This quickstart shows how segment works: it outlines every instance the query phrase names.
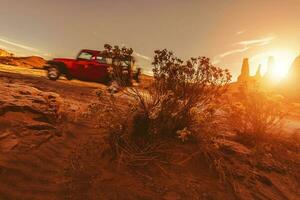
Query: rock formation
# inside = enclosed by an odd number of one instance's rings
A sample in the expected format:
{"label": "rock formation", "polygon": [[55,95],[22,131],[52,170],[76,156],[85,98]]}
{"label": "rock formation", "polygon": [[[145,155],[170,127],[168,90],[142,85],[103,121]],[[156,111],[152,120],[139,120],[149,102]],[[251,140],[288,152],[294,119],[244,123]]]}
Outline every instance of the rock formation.
{"label": "rock formation", "polygon": [[45,66],[46,62],[46,60],[42,58],[37,56],[21,57],[14,56],[14,54],[2,49],[0,49],[0,64],[15,66],[19,66],[31,68],[41,69]]}
{"label": "rock formation", "polygon": [[54,125],[60,114],[61,99],[58,94],[50,92],[44,92],[30,86],[11,83],[0,83],[0,97],[1,95],[0,104],[0,153],[9,151],[20,148],[25,149],[29,149],[34,148],[40,145],[44,142],[55,136],[59,136],[59,131]]}
{"label": "rock formation", "polygon": [[28,86],[24,85],[14,84],[6,83],[8,84],[0,84],[0,97],[1,95],[0,104],[0,116],[10,111],[18,111],[23,112],[27,111],[39,114],[44,115],[44,117],[49,119],[55,116],[59,110],[60,99],[58,94],[50,92],[43,92],[35,88]]}
{"label": "rock formation", "polygon": [[[252,87],[256,88],[258,87],[266,89],[273,89],[278,86],[278,83],[274,82],[273,79],[273,70],[275,67],[275,61],[274,57],[270,56],[268,59],[267,67],[267,71],[263,76],[261,73],[261,65],[258,66],[256,73],[254,76],[250,76],[249,73],[249,63],[247,58],[244,59],[241,71],[241,75],[238,78],[238,83],[246,83],[248,87]],[[294,63],[290,73],[293,74],[300,74],[300,55],[297,60]],[[300,76],[298,76],[299,80]],[[298,78],[293,78],[296,79]]]}
{"label": "rock formation", "polygon": [[0,64],[2,64],[14,66],[19,66],[31,68],[42,69],[44,66],[46,62],[43,58],[35,56],[25,57],[9,57],[5,56],[1,57],[0,55]]}
{"label": "rock formation", "polygon": [[0,57],[12,57],[13,55],[13,54],[5,50],[1,49],[0,50]]}
{"label": "rock formation", "polygon": [[242,70],[241,68],[241,73],[238,78],[238,83],[245,83],[249,86],[253,85],[254,86],[259,82],[261,81],[262,77],[260,72],[261,70],[261,65],[259,65],[255,76],[250,76],[250,67],[248,58],[244,58],[243,61]]}
{"label": "rock formation", "polygon": [[262,79],[261,70],[261,65],[258,66],[254,79],[255,77],[255,80],[260,81]]}
{"label": "rock formation", "polygon": [[250,76],[249,62],[248,58],[244,58],[242,67],[240,76],[238,78],[238,82],[247,82],[249,80]]}

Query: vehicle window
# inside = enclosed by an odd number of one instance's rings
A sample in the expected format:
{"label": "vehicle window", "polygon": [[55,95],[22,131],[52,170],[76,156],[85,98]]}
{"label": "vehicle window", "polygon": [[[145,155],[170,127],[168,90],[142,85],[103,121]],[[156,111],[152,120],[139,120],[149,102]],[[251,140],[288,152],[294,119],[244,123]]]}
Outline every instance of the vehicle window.
{"label": "vehicle window", "polygon": [[112,59],[111,58],[107,58],[102,56],[97,56],[96,59],[99,63],[104,64],[112,64]]}
{"label": "vehicle window", "polygon": [[92,54],[86,52],[82,52],[78,57],[78,59],[91,60],[93,56]]}

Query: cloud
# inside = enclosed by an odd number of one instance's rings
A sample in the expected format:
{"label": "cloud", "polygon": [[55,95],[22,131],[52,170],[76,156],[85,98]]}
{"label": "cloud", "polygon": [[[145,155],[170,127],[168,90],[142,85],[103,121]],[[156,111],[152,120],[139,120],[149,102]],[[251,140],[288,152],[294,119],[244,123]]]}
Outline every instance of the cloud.
{"label": "cloud", "polygon": [[[224,58],[224,57],[232,55],[237,53],[241,53],[246,51],[250,49],[254,46],[262,46],[267,45],[271,43],[271,41],[275,39],[275,37],[266,37],[264,38],[248,40],[241,41],[237,43],[234,44],[236,45],[240,45],[241,47],[242,48],[238,48],[230,50],[221,54],[215,57],[219,58]],[[238,33],[242,34],[241,31],[237,33],[238,35]]]}
{"label": "cloud", "polygon": [[[15,48],[9,48],[5,45],[6,46],[0,45],[0,48],[3,48],[7,50],[9,49],[15,53],[20,53],[24,55],[31,55],[29,54],[33,53],[40,56],[44,57],[49,58],[53,57],[53,55],[49,53],[43,52],[38,49],[28,46],[15,42],[11,41],[6,39],[0,38],[0,42],[1,42],[14,47]],[[19,49],[27,50],[25,52]],[[32,53],[27,53],[30,52]],[[19,50],[16,50],[17,49]]]}
{"label": "cloud", "polygon": [[242,41],[237,43],[237,44],[247,46],[251,45],[260,46],[266,45],[270,43],[271,41],[275,39],[275,37],[268,37],[259,39],[248,40]]}
{"label": "cloud", "polygon": [[38,52],[39,50],[32,47],[26,46],[22,44],[10,41],[3,39],[0,38],[0,42],[4,43],[17,47],[30,51],[34,52]]}
{"label": "cloud", "polygon": [[134,52],[134,56],[135,54],[136,56],[141,58],[145,60],[151,61],[151,58],[149,57],[136,52]]}
{"label": "cloud", "polygon": [[250,48],[248,47],[242,47],[244,48],[235,49],[225,52],[219,55],[219,57],[223,58],[224,57],[234,54],[243,52],[248,50]]}

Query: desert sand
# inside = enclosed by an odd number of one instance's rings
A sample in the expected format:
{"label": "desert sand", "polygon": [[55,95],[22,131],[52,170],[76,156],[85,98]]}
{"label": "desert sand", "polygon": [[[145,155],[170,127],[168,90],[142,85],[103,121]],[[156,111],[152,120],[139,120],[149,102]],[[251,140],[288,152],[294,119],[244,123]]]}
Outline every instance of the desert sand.
{"label": "desert sand", "polygon": [[[177,160],[182,165],[159,165],[152,169],[145,166],[141,168],[129,168],[117,165],[107,157],[100,156],[101,146],[105,144],[102,138],[106,131],[96,126],[92,119],[88,121],[81,116],[92,102],[97,100],[95,91],[106,90],[106,86],[96,83],[89,83],[78,81],[60,80],[56,82],[50,81],[45,77],[44,71],[28,69],[20,67],[13,68],[1,64],[0,69],[0,186],[0,199],[6,200],[71,199],[218,199],[299,199],[299,176],[293,177],[288,168],[277,163],[272,157],[268,161],[263,156],[260,161],[255,160],[250,156],[251,152],[247,147],[230,140],[231,135],[223,136],[224,140],[220,140],[220,146],[228,153],[228,157],[235,160],[238,172],[242,178],[237,183],[236,194],[217,177],[202,160],[191,161],[183,159],[181,153],[193,154],[187,146],[178,146]],[[243,169],[255,170],[253,181],[243,183]],[[286,128],[292,133],[299,131],[299,119],[293,115],[293,124]],[[290,152],[291,156],[300,156],[294,152]],[[291,163],[290,168],[295,169],[295,163]]]}

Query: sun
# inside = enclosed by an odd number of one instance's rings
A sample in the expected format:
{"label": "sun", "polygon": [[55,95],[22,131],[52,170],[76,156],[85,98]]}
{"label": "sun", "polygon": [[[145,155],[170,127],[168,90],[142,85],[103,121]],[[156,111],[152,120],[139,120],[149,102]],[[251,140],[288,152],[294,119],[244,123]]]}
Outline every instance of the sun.
{"label": "sun", "polygon": [[276,80],[280,80],[286,77],[288,74],[290,68],[294,59],[295,59],[296,55],[295,56],[292,52],[284,51],[274,51],[276,52],[271,52],[271,56],[273,56],[275,60],[275,64],[273,69],[271,69],[271,73],[273,78]]}
{"label": "sun", "polygon": [[[272,79],[271,81],[277,82],[287,77],[290,68],[293,62],[297,55],[297,53],[293,51],[284,49],[280,49],[276,50],[272,50],[256,55],[253,59],[254,62],[262,65],[262,74],[264,74],[268,73],[270,78]],[[274,57],[274,63],[268,70],[268,61],[270,57]]]}

